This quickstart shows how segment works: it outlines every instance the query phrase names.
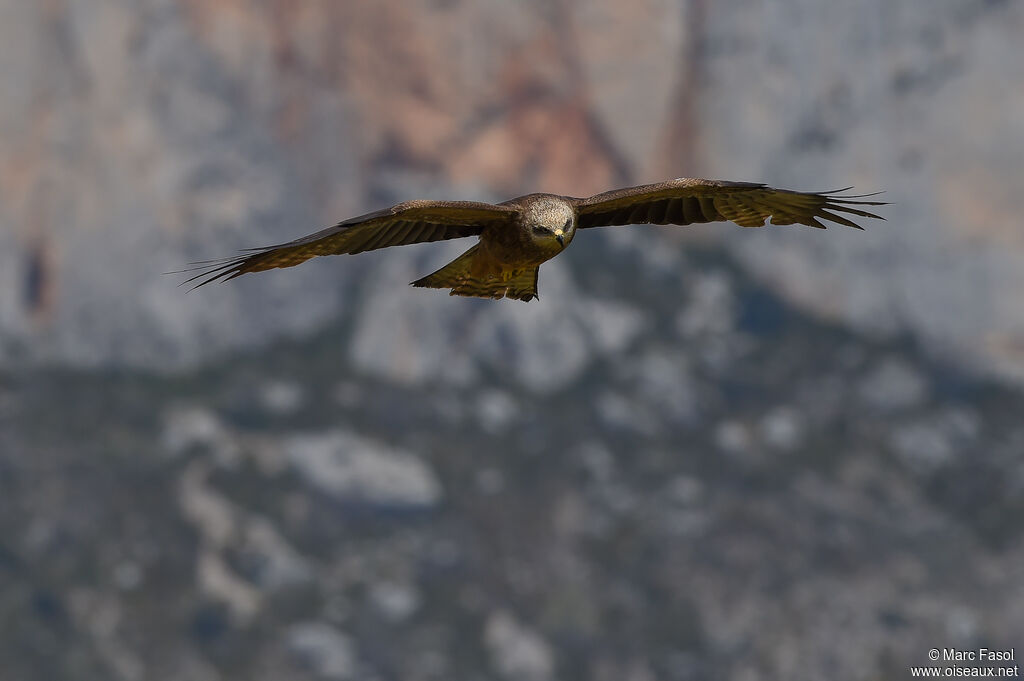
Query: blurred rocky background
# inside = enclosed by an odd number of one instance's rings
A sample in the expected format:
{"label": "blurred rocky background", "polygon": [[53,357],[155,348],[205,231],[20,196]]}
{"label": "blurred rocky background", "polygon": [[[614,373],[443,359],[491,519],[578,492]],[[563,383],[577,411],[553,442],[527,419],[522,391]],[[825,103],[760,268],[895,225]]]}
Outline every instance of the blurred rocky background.
{"label": "blurred rocky background", "polygon": [[[1024,5],[1013,0],[843,3],[812,0],[460,1],[0,0],[0,680],[503,680],[904,679],[931,647],[1024,647],[1024,305],[1024,242],[1016,205],[1024,153]],[[709,226],[598,230],[543,269],[539,302],[470,301],[405,286],[466,247],[454,242],[318,261],[185,294],[165,271],[242,248],[278,242],[410,197],[500,200],[539,189],[577,195],[675,176],[727,177],[801,189],[887,190],[886,222],[856,230]]]}

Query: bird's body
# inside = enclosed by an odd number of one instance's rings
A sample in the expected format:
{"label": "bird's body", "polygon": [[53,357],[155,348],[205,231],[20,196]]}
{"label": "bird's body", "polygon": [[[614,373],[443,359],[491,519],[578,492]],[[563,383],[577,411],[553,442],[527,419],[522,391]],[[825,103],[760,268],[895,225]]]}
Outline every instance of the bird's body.
{"label": "bird's body", "polygon": [[414,286],[451,289],[451,294],[494,298],[509,297],[527,301],[537,296],[536,290],[539,265],[560,253],[571,241],[575,233],[576,214],[572,204],[559,196],[547,194],[532,194],[501,204],[515,209],[508,222],[491,224],[481,231],[479,243],[462,256],[440,270],[413,283]]}
{"label": "bird's body", "polygon": [[538,267],[567,248],[580,228],[633,224],[688,224],[728,220],[746,227],[762,226],[769,217],[773,224],[803,224],[824,229],[821,219],[861,229],[836,211],[873,219],[880,217],[853,205],[879,205],[883,202],[862,200],[869,195],[851,196],[834,192],[806,193],[775,189],[759,184],[683,178],[661,183],[615,190],[584,199],[548,194],[530,194],[498,204],[461,201],[412,201],[344,221],[326,230],[280,245],[255,250],[249,255],[208,263],[189,281],[200,279],[198,286],[252,272],[295,265],[317,255],[350,254],[391,246],[473,236],[479,236],[479,242],[445,267],[412,283],[413,286],[450,289],[450,294],[490,298],[507,297],[527,301],[537,297]]}

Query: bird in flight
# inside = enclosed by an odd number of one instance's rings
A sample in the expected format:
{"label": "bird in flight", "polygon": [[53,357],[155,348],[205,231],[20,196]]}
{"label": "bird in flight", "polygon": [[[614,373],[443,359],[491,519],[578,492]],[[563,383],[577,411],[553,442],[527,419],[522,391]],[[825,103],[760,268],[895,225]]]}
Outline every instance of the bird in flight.
{"label": "bird in flight", "polygon": [[467,201],[410,201],[340,222],[334,226],[287,243],[244,251],[247,255],[198,263],[200,272],[185,281],[198,287],[218,280],[225,281],[252,272],[295,266],[315,256],[359,253],[387,247],[475,236],[479,239],[470,249],[437,271],[413,282],[411,286],[446,289],[453,295],[499,299],[505,297],[525,301],[537,298],[538,267],[567,248],[579,230],[595,227],[638,224],[685,225],[729,220],[743,227],[761,227],[769,218],[773,225],[799,224],[825,229],[823,221],[863,229],[844,214],[866,218],[885,219],[858,206],[885,206],[885,202],[866,200],[876,194],[842,194],[850,189],[813,193],[782,190],[755,183],[681,178],[660,183],[612,190],[585,199],[542,193],[530,194],[497,204]]}

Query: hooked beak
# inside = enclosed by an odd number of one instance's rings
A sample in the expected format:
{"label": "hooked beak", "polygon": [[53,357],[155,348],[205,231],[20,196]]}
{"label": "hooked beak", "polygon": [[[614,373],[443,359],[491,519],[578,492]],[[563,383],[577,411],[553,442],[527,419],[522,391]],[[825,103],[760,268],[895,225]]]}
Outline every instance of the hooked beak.
{"label": "hooked beak", "polygon": [[559,230],[555,232],[555,237],[559,244],[564,247],[564,235],[562,231],[563,230]]}

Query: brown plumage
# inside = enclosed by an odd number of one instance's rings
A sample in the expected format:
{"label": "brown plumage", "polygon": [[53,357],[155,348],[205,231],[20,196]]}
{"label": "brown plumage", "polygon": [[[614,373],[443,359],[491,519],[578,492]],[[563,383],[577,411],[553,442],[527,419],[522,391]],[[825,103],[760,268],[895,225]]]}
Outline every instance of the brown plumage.
{"label": "brown plumage", "polygon": [[614,190],[583,199],[549,194],[530,194],[498,204],[463,201],[410,201],[341,222],[332,227],[291,242],[252,250],[248,255],[200,263],[199,272],[184,283],[199,280],[195,287],[253,272],[297,265],[315,256],[358,253],[386,247],[474,236],[480,237],[478,243],[442,269],[414,282],[413,286],[450,289],[450,294],[490,298],[507,297],[527,301],[537,297],[538,266],[562,251],[573,239],[577,230],[601,226],[640,224],[692,224],[727,220],[745,227],[762,227],[769,218],[772,224],[800,224],[825,229],[824,221],[863,229],[843,214],[867,218],[884,219],[857,206],[878,206],[885,202],[863,200],[874,195],[843,195],[843,191],[807,193],[775,189],[761,184],[682,178],[660,183]]}

